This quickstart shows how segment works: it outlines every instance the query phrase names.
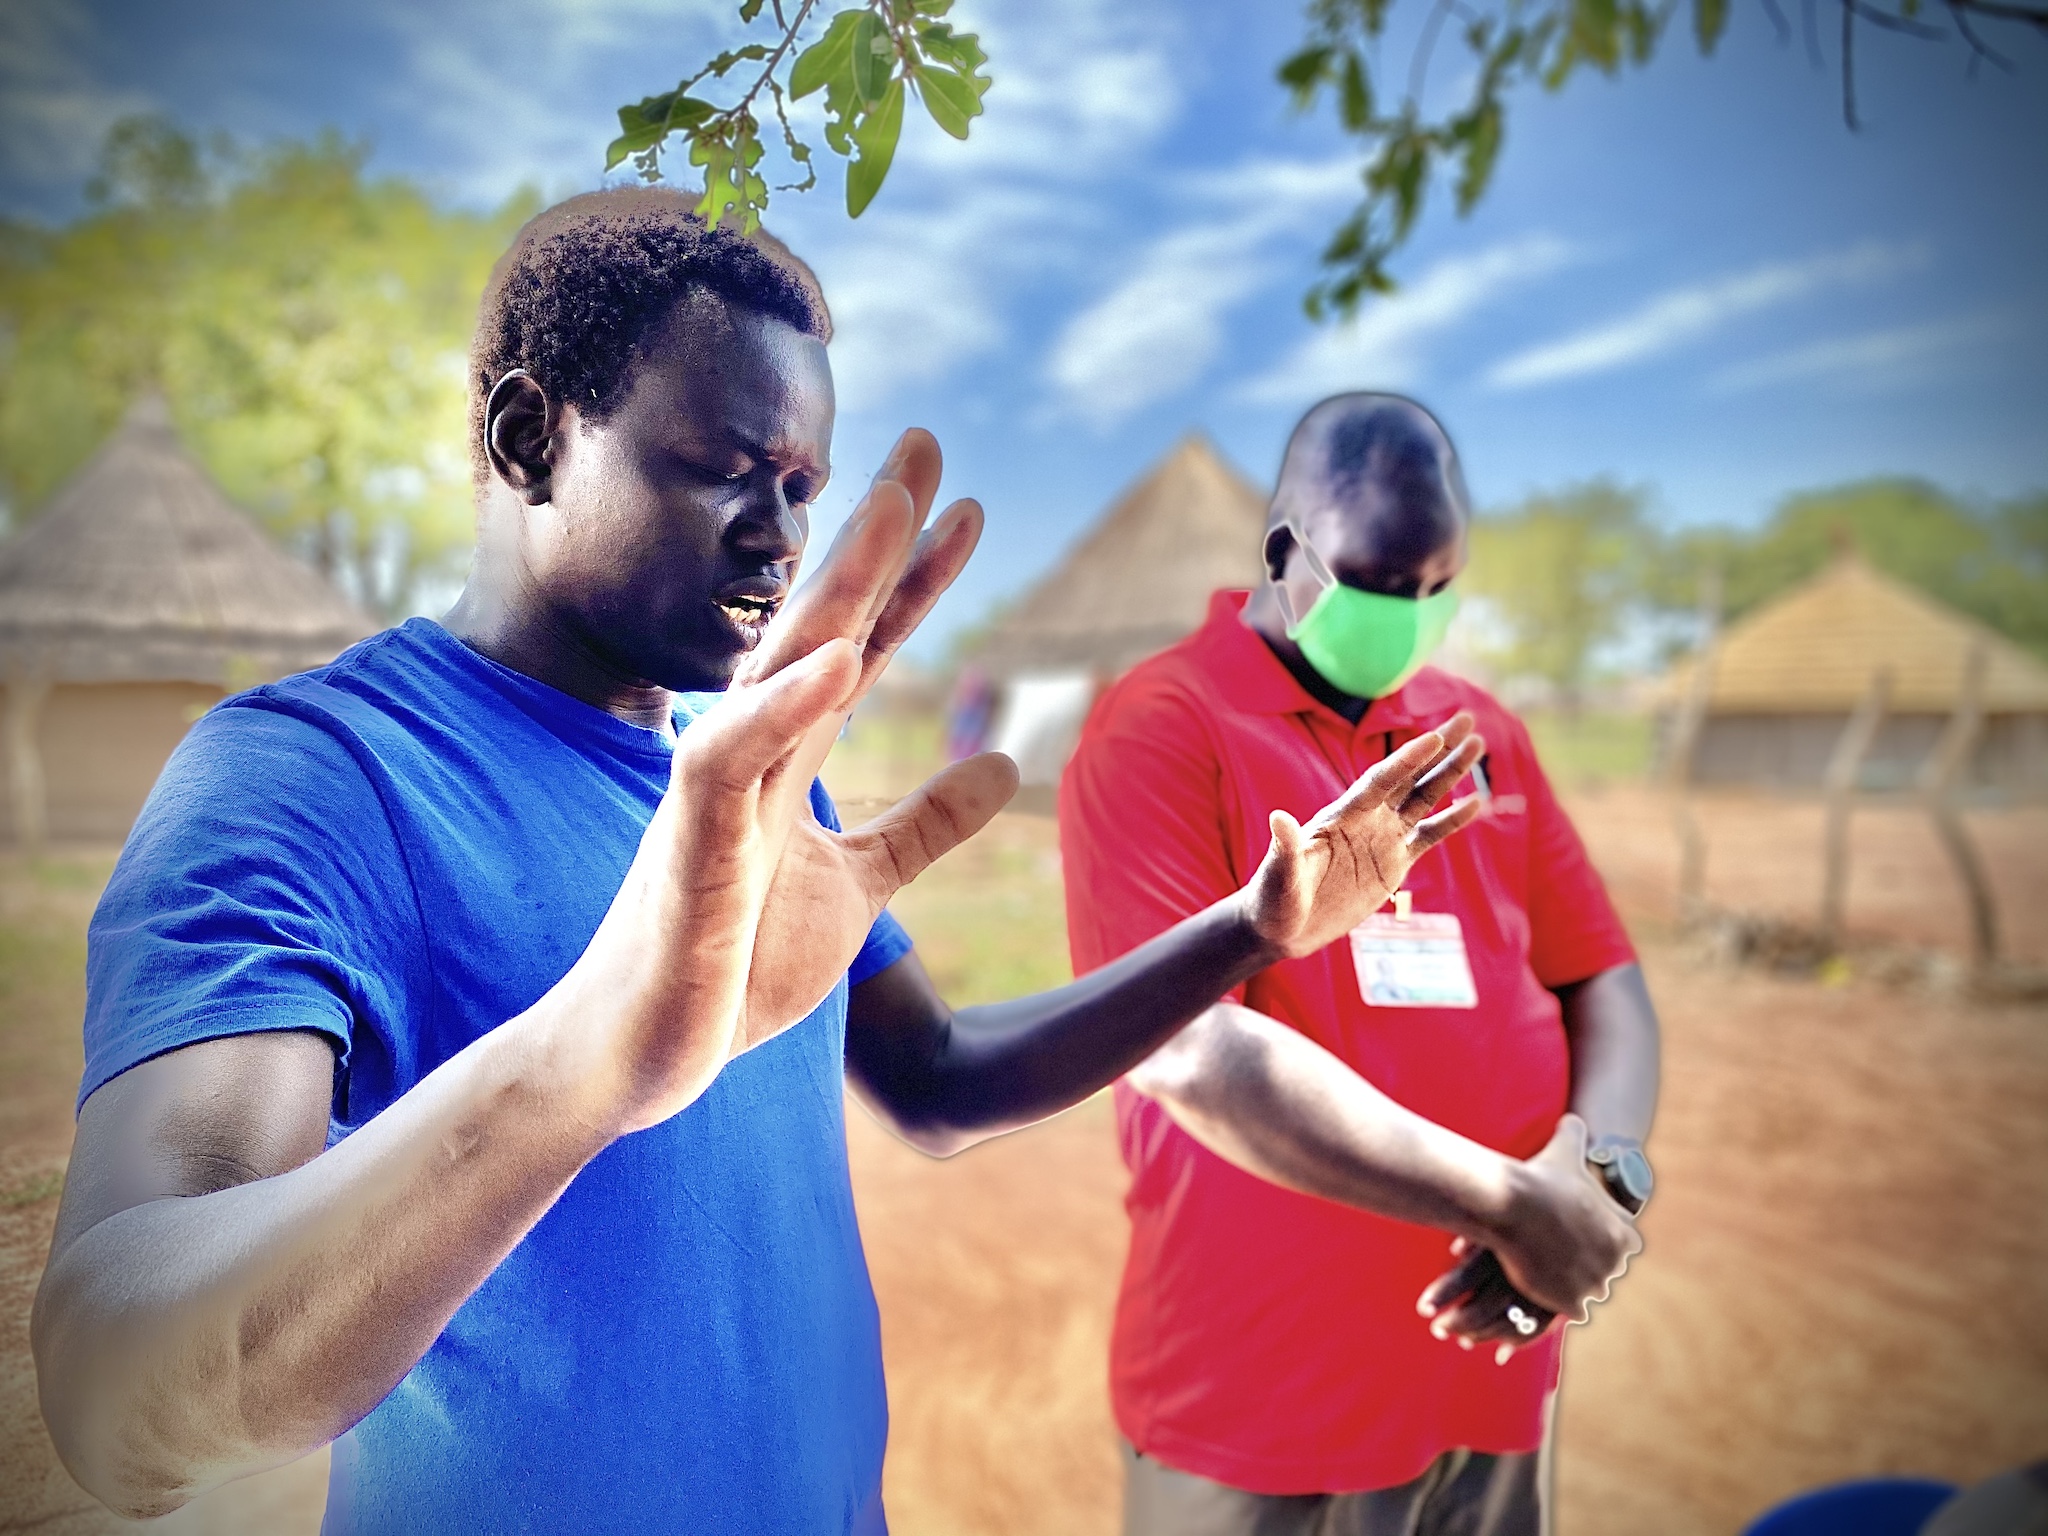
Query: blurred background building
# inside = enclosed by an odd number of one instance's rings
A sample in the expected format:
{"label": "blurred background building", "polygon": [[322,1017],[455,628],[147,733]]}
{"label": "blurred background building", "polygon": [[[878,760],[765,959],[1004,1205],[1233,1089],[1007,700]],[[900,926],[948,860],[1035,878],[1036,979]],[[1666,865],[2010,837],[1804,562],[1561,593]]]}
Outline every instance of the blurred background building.
{"label": "blurred background building", "polygon": [[1202,623],[1212,592],[1253,586],[1262,579],[1260,552],[1269,499],[1199,431],[1185,436],[1104,511],[1055,565],[995,619],[968,652],[976,673],[958,699],[957,712],[988,708],[978,689],[993,688],[993,715],[986,745],[1015,759],[1027,790],[1046,791],[1055,785],[1097,691],[1135,663],[1189,634]]}
{"label": "blurred background building", "polygon": [[0,675],[6,685],[5,832],[15,842],[124,838],[168,755],[197,716],[227,693],[320,664],[377,626],[307,565],[274,545],[181,448],[162,397],[149,393],[132,408],[117,433],[27,528],[0,544]]}
{"label": "blurred background building", "polygon": [[2018,794],[2048,792],[2048,666],[1978,621],[1877,570],[1851,550],[1814,577],[1751,613],[1722,635],[1705,662],[1684,659],[1671,670],[1662,691],[1667,713],[1695,691],[1699,665],[1711,668],[1688,774],[1693,784],[1810,791],[1820,789],[1858,710],[1878,712],[1858,765],[1857,786],[1867,790],[1903,790],[1914,786],[1959,714],[1979,715],[1959,778],[1968,789]]}

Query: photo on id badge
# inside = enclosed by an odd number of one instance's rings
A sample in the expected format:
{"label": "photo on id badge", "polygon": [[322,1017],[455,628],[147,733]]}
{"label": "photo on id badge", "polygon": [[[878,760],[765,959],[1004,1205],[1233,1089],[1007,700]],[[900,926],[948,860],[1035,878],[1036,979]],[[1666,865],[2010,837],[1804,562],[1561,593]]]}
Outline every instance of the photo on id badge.
{"label": "photo on id badge", "polygon": [[1455,914],[1413,911],[1411,893],[1399,890],[1391,899],[1391,909],[1374,913],[1349,934],[1354,965],[1362,997],[1368,1005],[1386,1007],[1469,1009],[1477,1006],[1476,988],[1463,941],[1460,920]]}

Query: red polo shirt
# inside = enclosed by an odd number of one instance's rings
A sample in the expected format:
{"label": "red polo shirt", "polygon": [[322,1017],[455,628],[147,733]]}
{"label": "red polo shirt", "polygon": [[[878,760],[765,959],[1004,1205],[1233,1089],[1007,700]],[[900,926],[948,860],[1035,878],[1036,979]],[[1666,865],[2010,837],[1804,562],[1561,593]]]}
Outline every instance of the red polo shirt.
{"label": "red polo shirt", "polygon": [[[1553,797],[1522,725],[1482,689],[1430,667],[1352,724],[1313,699],[1239,616],[1246,593],[1218,593],[1202,630],[1127,674],[1097,702],[1060,786],[1059,811],[1072,956],[1077,974],[1096,968],[1244,885],[1268,847],[1268,812],[1280,806],[1304,821],[1393,748],[1463,707],[1486,736],[1492,812],[1419,861],[1406,883],[1416,912],[1458,916],[1479,1000],[1473,1010],[1373,1007],[1363,1001],[1348,943],[1264,971],[1242,988],[1242,1002],[1305,1033],[1404,1106],[1518,1158],[1541,1149],[1567,1105],[1569,1063],[1555,987],[1633,960],[1633,951],[1573,828]],[[1496,1367],[1488,1353],[1433,1339],[1414,1307],[1419,1293],[1450,1264],[1448,1235],[1291,1192],[1236,1169],[1197,1145],[1157,1106],[1119,1083],[1116,1093],[1133,1234],[1111,1344],[1113,1401],[1121,1429],[1136,1448],[1173,1466],[1241,1489],[1274,1494],[1367,1490],[1406,1482],[1451,1447],[1502,1453],[1535,1449],[1559,1360],[1555,1337]]]}

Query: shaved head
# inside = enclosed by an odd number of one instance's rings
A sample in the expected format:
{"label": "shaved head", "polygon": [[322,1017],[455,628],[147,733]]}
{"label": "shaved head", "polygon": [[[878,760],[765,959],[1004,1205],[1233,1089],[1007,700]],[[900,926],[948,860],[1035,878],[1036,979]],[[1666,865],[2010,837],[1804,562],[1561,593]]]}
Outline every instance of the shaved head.
{"label": "shaved head", "polygon": [[1423,552],[1460,538],[1469,514],[1469,502],[1455,448],[1443,428],[1427,410],[1411,400],[1390,394],[1358,393],[1336,396],[1317,405],[1300,422],[1288,443],[1268,527],[1292,521],[1313,540],[1324,536],[1315,525],[1331,519],[1374,524],[1374,542],[1391,554],[1402,548]]}
{"label": "shaved head", "polygon": [[1355,720],[1366,703],[1335,690],[1303,657],[1288,630],[1317,603],[1327,574],[1346,586],[1382,596],[1419,599],[1441,592],[1465,567],[1469,500],[1455,448],[1441,424],[1419,404],[1398,395],[1358,393],[1334,397],[1314,407],[1297,426],[1286,451],[1264,538],[1263,560],[1268,580],[1250,596],[1242,621],[1258,632],[1310,691]]}

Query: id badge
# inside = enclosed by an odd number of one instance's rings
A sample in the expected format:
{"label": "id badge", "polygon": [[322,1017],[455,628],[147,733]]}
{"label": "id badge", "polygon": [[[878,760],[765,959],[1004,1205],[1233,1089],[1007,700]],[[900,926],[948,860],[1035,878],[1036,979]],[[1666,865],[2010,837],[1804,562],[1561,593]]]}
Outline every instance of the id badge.
{"label": "id badge", "polygon": [[1456,914],[1375,912],[1349,934],[1361,996],[1369,1005],[1383,1007],[1470,1009],[1477,1007],[1476,988]]}

